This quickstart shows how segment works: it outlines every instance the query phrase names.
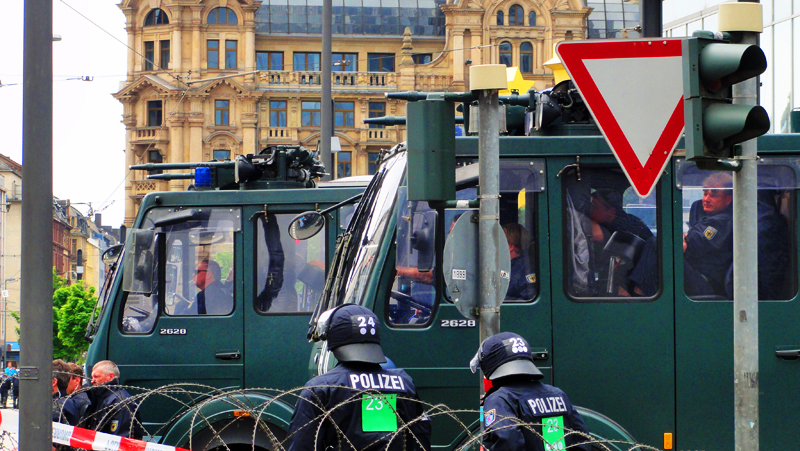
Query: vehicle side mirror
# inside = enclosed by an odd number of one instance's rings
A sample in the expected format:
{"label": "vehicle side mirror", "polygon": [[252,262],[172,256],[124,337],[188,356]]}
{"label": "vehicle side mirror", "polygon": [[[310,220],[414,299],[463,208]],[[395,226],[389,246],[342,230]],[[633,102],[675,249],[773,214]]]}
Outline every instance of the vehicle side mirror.
{"label": "vehicle side mirror", "polygon": [[288,233],[293,239],[302,240],[308,239],[314,236],[324,228],[326,221],[325,216],[318,212],[310,211],[299,215],[294,218],[289,225]]}
{"label": "vehicle side mirror", "polygon": [[123,244],[119,244],[112,246],[105,250],[102,255],[102,260],[105,265],[111,265],[117,262],[124,248]]}
{"label": "vehicle side mirror", "polygon": [[149,230],[135,229],[130,231],[127,238],[126,246],[128,250],[123,261],[123,290],[130,292],[145,293],[152,293],[153,281],[155,237],[155,230]]}
{"label": "vehicle side mirror", "polygon": [[411,247],[418,252],[417,257],[417,269],[421,272],[427,272],[432,270],[435,264],[435,235],[436,215],[436,211],[427,211],[423,214],[415,217],[419,219],[419,224],[414,226],[414,231],[411,237]]}

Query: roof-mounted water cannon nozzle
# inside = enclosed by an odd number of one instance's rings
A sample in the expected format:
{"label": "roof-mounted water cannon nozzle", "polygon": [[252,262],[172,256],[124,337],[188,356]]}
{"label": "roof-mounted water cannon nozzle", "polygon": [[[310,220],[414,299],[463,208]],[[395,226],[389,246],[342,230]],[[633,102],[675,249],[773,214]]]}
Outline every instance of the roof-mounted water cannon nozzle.
{"label": "roof-mounted water cannon nozzle", "polygon": [[385,98],[387,99],[404,100],[410,102],[414,102],[428,99],[427,98],[429,93],[426,92],[409,91],[405,92],[389,92],[385,93]]}
{"label": "roof-mounted water cannon nozzle", "polygon": [[[405,116],[385,116],[383,117],[376,117],[372,118],[364,119],[364,123],[369,124],[389,126],[398,125],[405,125],[407,121]],[[454,118],[456,124],[464,124],[464,116],[455,116]]]}

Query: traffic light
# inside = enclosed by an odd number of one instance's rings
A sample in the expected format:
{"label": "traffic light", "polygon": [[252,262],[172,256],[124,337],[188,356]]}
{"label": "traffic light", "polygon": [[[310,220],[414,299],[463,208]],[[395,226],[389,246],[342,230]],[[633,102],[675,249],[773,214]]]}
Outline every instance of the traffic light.
{"label": "traffic light", "polygon": [[735,157],[734,145],[765,134],[770,129],[770,121],[767,112],[759,105],[732,104],[732,85],[757,76],[766,70],[767,64],[763,51],[756,45],[730,43],[729,35],[725,34],[726,40],[713,39],[714,33],[706,31],[697,31],[692,37],[683,41],[682,57],[683,61],[686,158],[701,166],[712,167],[717,160]]}

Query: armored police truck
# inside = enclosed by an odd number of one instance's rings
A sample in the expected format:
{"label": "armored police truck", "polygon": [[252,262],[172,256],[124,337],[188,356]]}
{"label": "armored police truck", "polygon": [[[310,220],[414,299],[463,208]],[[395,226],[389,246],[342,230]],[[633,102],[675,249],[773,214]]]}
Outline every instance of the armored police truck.
{"label": "armored police truck", "polygon": [[[725,450],[734,448],[732,296],[731,173],[703,171],[685,158],[681,142],[653,193],[642,199],[634,192],[573,86],[566,82],[536,96],[539,108],[524,108],[534,118],[512,117],[527,99],[501,96],[508,118],[500,140],[500,218],[513,260],[510,278],[519,280],[525,290],[509,291],[500,309],[502,330],[524,335],[546,380],[567,392],[597,440],[643,443],[658,449]],[[372,308],[381,320],[384,354],[413,377],[421,399],[433,405],[444,404],[458,414],[433,416],[433,444],[440,449],[456,449],[479,429],[479,376],[471,372],[468,364],[478,344],[478,324],[462,314],[444,281],[443,254],[454,220],[468,215],[477,222],[477,210],[463,207],[478,197],[478,138],[469,136],[456,138],[455,202],[408,201],[409,186],[416,170],[404,145],[398,145],[387,155],[367,189],[337,249],[328,279],[333,289],[323,297],[317,312],[348,302]],[[798,188],[800,180],[800,135],[765,135],[758,139],[758,255],[750,256],[759,273],[759,346],[760,438],[762,449],[779,449],[794,441],[794,431],[800,428],[798,373],[800,349],[800,300],[798,296]],[[334,360],[322,342],[316,344],[312,360],[318,374],[332,367]],[[388,94],[414,101],[427,98],[419,93]],[[631,449],[630,445],[606,441],[607,449]],[[476,262],[463,262],[458,268],[473,270]],[[457,109],[467,114],[472,105],[466,101]],[[449,93],[426,97],[448,100]],[[316,314],[309,325],[313,336]]]}
{"label": "armored police truck", "polygon": [[[244,394],[247,387],[286,390],[300,386],[308,375],[309,344],[306,338],[306,324],[324,287],[326,273],[337,238],[369,178],[364,177],[314,183],[325,171],[312,152],[298,146],[266,148],[261,154],[242,156],[233,161],[186,164],[141,165],[132,169],[148,170],[191,169],[188,173],[162,173],[151,178],[194,178],[189,191],[153,193],[144,198],[133,227],[128,230],[125,245],[110,249],[104,259],[113,265],[100,296],[99,307],[86,335],[92,341],[86,365],[107,359],[119,365],[122,385],[138,387],[133,394],[168,387],[140,401],[144,426],[152,440],[181,446],[204,450],[215,436],[229,445],[253,443],[253,422],[244,417],[235,428],[224,428],[243,408],[232,396],[206,402],[199,413],[197,403],[224,392]],[[324,232],[304,242],[290,238],[287,232],[290,220],[307,209],[325,213],[328,224]],[[263,410],[277,433],[288,427],[293,401],[280,401]],[[251,395],[247,403],[265,402],[259,395]],[[264,439],[268,443],[263,432],[258,435],[259,447]]]}

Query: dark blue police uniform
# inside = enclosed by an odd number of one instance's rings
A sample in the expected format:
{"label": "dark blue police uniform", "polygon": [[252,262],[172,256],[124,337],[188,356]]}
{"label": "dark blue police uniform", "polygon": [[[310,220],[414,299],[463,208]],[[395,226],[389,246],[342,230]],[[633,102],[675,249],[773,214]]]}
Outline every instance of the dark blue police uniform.
{"label": "dark blue police uniform", "polygon": [[142,427],[138,405],[126,390],[119,385],[119,380],[116,378],[111,381],[94,387],[87,392],[91,401],[92,408],[87,413],[87,428],[101,432],[124,437],[141,439],[144,432]]}
{"label": "dark blue police uniform", "polygon": [[80,407],[72,401],[72,398],[68,397],[64,391],[59,390],[57,393],[53,394],[54,403],[52,415],[52,421],[64,424],[68,424],[74,426],[78,425],[82,417],[82,413]]}
{"label": "dark blue police uniform", "polygon": [[525,257],[521,255],[511,259],[510,280],[509,286],[506,294],[505,299],[510,300],[532,300],[536,295],[536,275],[529,266],[526,261]]}
{"label": "dark blue police uniform", "polygon": [[315,334],[326,341],[339,363],[334,369],[309,381],[302,392],[291,421],[289,433],[289,451],[322,451],[332,447],[337,450],[370,451],[430,450],[430,422],[417,395],[412,379],[402,369],[383,369],[380,364],[387,362],[380,347],[379,325],[377,318],[369,309],[353,304],[347,304],[322,313]]}
{"label": "dark blue police uniform", "polygon": [[484,434],[482,438],[483,447],[489,451],[544,451],[568,449],[590,451],[590,445],[586,442],[590,439],[585,422],[562,390],[539,381],[543,376],[533,362],[529,345],[521,336],[507,331],[485,339],[470,365],[474,371],[478,365],[493,385],[485,397],[483,408]]}
{"label": "dark blue police uniform", "polygon": [[685,270],[684,275],[685,290],[688,295],[716,295],[725,296],[725,279],[733,261],[732,205],[729,205],[716,214],[703,217],[688,231],[685,237],[687,245],[684,255]]}

